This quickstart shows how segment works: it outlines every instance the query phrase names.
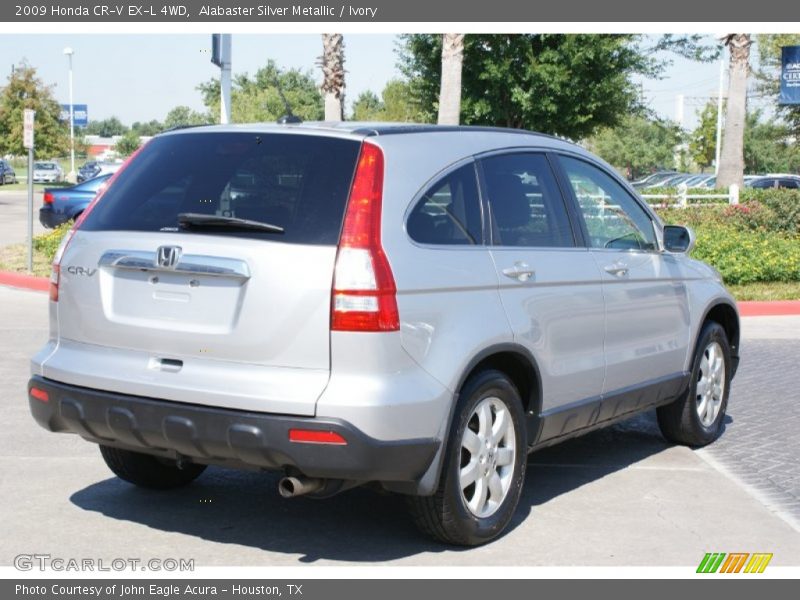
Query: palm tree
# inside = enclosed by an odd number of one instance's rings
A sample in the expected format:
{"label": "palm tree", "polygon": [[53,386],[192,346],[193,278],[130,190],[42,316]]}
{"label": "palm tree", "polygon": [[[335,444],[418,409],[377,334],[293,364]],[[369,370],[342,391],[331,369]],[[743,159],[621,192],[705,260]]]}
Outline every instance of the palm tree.
{"label": "palm tree", "polygon": [[344,99],[345,79],[343,34],[322,34],[323,54],[319,63],[323,73],[323,80],[321,88],[324,95],[324,112],[326,121],[342,121],[344,116]]}
{"label": "palm tree", "polygon": [[723,39],[730,53],[728,94],[719,168],[716,184],[717,188],[724,188],[734,184],[743,186],[744,162],[744,132],[746,117],[747,83],[750,69],[749,64],[750,47],[752,42],[749,34],[727,34]]}
{"label": "palm tree", "polygon": [[462,70],[465,34],[444,34],[442,42],[442,60],[441,83],[439,99],[438,124],[443,125],[458,125],[460,121],[461,94]]}

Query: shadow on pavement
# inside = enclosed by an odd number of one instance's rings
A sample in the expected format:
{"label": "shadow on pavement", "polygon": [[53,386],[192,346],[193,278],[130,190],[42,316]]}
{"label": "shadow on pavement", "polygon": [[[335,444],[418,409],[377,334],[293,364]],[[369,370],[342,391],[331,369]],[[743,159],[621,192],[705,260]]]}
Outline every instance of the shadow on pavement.
{"label": "shadow on pavement", "polygon": [[[190,487],[166,492],[139,489],[116,478],[103,480],[74,493],[69,500],[82,509],[164,531],[177,532],[216,542],[236,544],[276,552],[301,555],[300,562],[311,563],[321,559],[342,561],[379,562],[430,552],[459,550],[429,541],[417,531],[406,510],[404,497],[357,488],[325,501],[305,498],[283,499],[277,493],[278,474],[241,472],[211,467]],[[521,524],[539,505],[662,451],[668,446],[659,433],[653,414],[646,414],[616,426],[542,450],[530,456],[524,492],[509,531]]]}

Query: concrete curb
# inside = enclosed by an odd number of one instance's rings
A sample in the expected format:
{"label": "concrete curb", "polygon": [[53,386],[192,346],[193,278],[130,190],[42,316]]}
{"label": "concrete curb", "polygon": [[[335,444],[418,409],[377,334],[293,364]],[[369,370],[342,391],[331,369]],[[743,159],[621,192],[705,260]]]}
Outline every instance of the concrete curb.
{"label": "concrete curb", "polygon": [[29,275],[21,273],[6,271],[0,271],[0,285],[29,290],[45,292],[49,291],[49,278]]}
{"label": "concrete curb", "polygon": [[[800,300],[791,300],[787,301],[745,301],[737,303],[741,317],[760,316],[781,316],[800,315]],[[49,290],[49,278],[41,277],[6,271],[0,271],[0,285],[45,292]]]}

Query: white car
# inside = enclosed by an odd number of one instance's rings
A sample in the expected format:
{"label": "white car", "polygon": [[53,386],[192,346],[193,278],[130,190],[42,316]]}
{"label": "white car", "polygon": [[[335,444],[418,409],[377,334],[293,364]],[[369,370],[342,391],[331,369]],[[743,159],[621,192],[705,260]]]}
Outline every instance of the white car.
{"label": "white car", "polygon": [[63,171],[58,163],[51,161],[44,162],[35,162],[33,166],[33,173],[32,175],[34,183],[57,183],[63,181],[64,177]]}

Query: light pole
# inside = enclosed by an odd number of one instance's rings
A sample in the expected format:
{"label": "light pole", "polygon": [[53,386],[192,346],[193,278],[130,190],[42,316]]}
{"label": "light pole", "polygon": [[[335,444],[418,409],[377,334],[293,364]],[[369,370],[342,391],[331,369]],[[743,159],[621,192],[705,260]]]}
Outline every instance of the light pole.
{"label": "light pole", "polygon": [[67,177],[68,181],[72,183],[76,182],[75,163],[74,126],[73,84],[72,57],[75,51],[70,47],[65,47],[63,53],[68,57],[69,65],[69,110],[70,132],[70,155],[71,159],[70,166],[70,171]]}

